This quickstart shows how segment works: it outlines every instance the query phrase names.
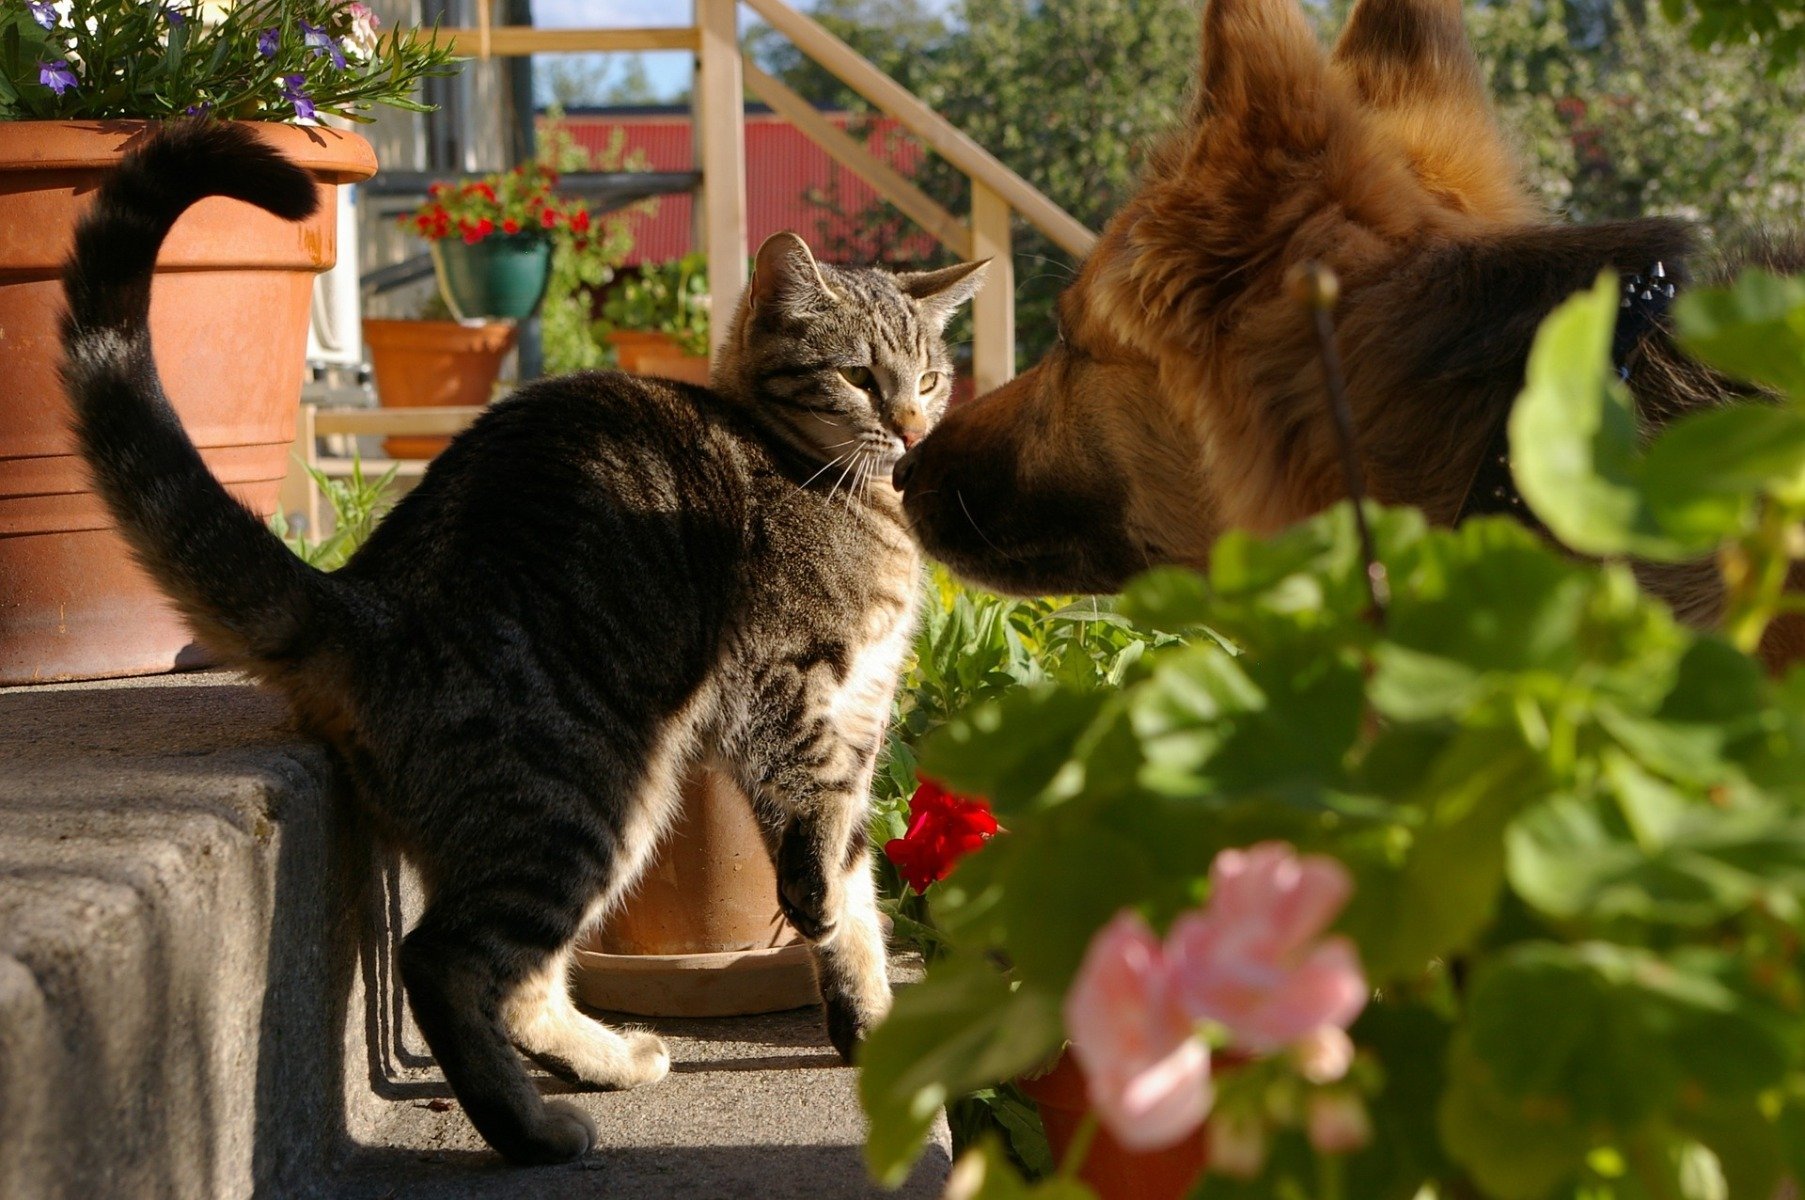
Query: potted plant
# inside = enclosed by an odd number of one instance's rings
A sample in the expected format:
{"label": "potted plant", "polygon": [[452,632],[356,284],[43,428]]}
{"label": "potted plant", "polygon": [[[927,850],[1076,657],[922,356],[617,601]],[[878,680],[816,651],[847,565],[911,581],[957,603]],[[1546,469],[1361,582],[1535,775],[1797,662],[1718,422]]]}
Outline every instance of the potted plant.
{"label": "potted plant", "polygon": [[[547,163],[529,160],[507,171],[457,185],[434,182],[423,205],[399,219],[404,227],[430,242],[440,298],[450,319],[428,320],[365,319],[364,326],[379,401],[384,407],[475,406],[489,402],[505,356],[514,347],[518,321],[534,315],[544,298],[555,257],[586,254],[593,236],[591,216],[585,203],[557,196],[558,173]],[[386,453],[395,458],[430,458],[444,448],[448,438],[392,437],[385,440]]]}
{"label": "potted plant", "polygon": [[621,370],[703,384],[708,382],[708,347],[710,304],[705,260],[698,254],[661,264],[644,264],[635,270],[623,273],[603,304],[602,318],[608,329],[606,340],[614,347]]}
{"label": "potted plant", "polygon": [[296,226],[234,201],[210,198],[185,215],[162,250],[150,322],[168,394],[213,471],[253,508],[273,514],[292,441],[301,380],[312,277],[335,260],[332,188],[373,174],[375,159],[361,137],[311,123],[327,115],[355,119],[373,103],[418,109],[411,95],[421,76],[449,71],[448,51],[407,31],[380,35],[369,8],[342,0],[250,0],[230,7],[180,0],[154,6],[129,0],[0,5],[0,192],[8,197],[0,234],[0,325],[7,348],[0,361],[0,501],[0,684],[166,671],[193,662],[192,637],[119,541],[72,448],[67,405],[57,375],[62,266],[77,222],[104,174],[162,119],[231,119],[255,122],[260,135],[314,173],[325,193],[317,216]]}
{"label": "potted plant", "polygon": [[[1542,331],[1513,420],[1511,456],[1521,493],[1573,557],[1506,519],[1431,530],[1417,513],[1346,505],[1275,536],[1224,535],[1206,572],[1163,570],[1131,584],[1118,615],[1141,631],[1175,630],[1181,640],[1145,646],[1114,680],[1060,670],[955,714],[920,745],[920,767],[963,794],[985,796],[1003,830],[926,887],[937,957],[863,1047],[861,1082],[873,1172],[894,1181],[908,1168],[940,1102],[1061,1061],[1083,1084],[1078,1105],[1027,1085],[1052,1106],[1089,1109],[1032,1191],[1000,1141],[967,1147],[951,1196],[1156,1196],[1146,1178],[1113,1179],[1089,1168],[1098,1129],[1138,1153],[1190,1147],[1195,1197],[1776,1198],[1805,1176],[1805,687],[1766,674],[1754,652],[1797,608],[1784,583],[1805,515],[1805,282],[1754,275],[1729,291],[1693,291],[1676,308],[1680,336],[1703,361],[1766,390],[1775,401],[1695,415],[1644,446],[1608,360],[1619,290],[1611,278],[1557,312]],[[1721,630],[1690,630],[1637,586],[1624,556],[1726,566]]]}

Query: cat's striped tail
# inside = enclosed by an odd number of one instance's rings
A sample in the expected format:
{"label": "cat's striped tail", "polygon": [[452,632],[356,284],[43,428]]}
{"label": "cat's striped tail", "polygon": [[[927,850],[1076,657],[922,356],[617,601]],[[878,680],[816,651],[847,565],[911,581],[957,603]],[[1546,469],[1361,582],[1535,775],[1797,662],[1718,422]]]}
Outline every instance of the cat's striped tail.
{"label": "cat's striped tail", "polygon": [[63,279],[69,308],[62,327],[63,378],[75,412],[74,428],[96,485],[133,551],[210,647],[243,667],[276,666],[306,656],[336,585],[297,558],[213,477],[171,409],[153,361],[148,318],[153,265],[165,236],[186,208],[207,196],[232,196],[294,221],[312,214],[318,202],[311,177],[234,122],[189,121],[169,124],[130,154],[105,182],[79,226]]}

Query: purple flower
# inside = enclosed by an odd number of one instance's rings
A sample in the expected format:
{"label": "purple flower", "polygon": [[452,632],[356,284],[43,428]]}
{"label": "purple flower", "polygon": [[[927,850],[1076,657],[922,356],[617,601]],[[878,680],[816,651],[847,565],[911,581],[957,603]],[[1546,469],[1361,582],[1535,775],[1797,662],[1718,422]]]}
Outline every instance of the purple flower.
{"label": "purple flower", "polygon": [[69,90],[78,86],[79,81],[65,60],[57,60],[53,62],[39,62],[39,83],[50,88],[59,96]]}
{"label": "purple flower", "polygon": [[303,42],[305,46],[312,49],[316,57],[322,54],[329,55],[335,67],[341,70],[345,69],[347,61],[337,41],[333,38],[321,27],[313,25],[303,20],[299,24],[303,32]]}
{"label": "purple flower", "polygon": [[297,119],[311,120],[316,118],[316,108],[311,98],[302,89],[306,77],[301,74],[292,74],[283,77],[283,97],[293,105]]}
{"label": "purple flower", "polygon": [[279,41],[279,31],[275,26],[264,30],[259,34],[256,44],[257,51],[262,57],[269,58],[274,56],[277,50]]}
{"label": "purple flower", "polygon": [[27,0],[27,6],[34,20],[46,30],[54,28],[57,22],[57,17],[54,0]]}
{"label": "purple flower", "polygon": [[204,118],[210,115],[212,107],[211,101],[204,101],[199,104],[188,106],[184,111],[185,115]]}
{"label": "purple flower", "polygon": [[186,15],[173,7],[165,6],[163,12],[172,27],[180,27],[186,23]]}

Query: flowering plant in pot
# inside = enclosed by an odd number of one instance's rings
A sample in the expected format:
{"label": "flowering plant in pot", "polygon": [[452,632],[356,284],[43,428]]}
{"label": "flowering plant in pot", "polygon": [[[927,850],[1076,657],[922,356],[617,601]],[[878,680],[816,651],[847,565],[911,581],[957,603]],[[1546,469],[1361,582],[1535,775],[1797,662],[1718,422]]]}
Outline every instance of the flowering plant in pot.
{"label": "flowering plant in pot", "polygon": [[366,122],[365,110],[377,104],[425,112],[413,94],[420,78],[451,70],[450,50],[410,29],[380,33],[380,21],[368,5],[344,0],[244,0],[240,4],[190,0],[148,5],[130,0],[28,0],[0,8],[0,120],[136,119],[202,115],[264,121],[309,120],[325,115]]}
{"label": "flowering plant in pot", "polygon": [[592,219],[586,204],[557,195],[558,172],[546,162],[528,160],[505,172],[458,184],[434,182],[423,205],[400,219],[404,227],[431,242],[441,293],[459,319],[482,317],[520,319],[533,315],[544,295],[555,245],[567,240],[581,250],[591,237]]}
{"label": "flowering plant in pot", "polygon": [[[439,297],[452,320],[365,320],[364,327],[380,402],[386,406],[467,406],[487,403],[517,332],[515,322],[535,313],[556,285],[545,319],[548,357],[553,370],[589,365],[571,361],[570,345],[581,342],[590,303],[588,287],[606,282],[629,244],[624,222],[613,217],[593,218],[586,203],[557,195],[560,168],[592,168],[592,155],[554,123],[541,131],[542,157],[475,180],[433,183],[420,206],[399,218],[402,227],[431,243]],[[385,440],[386,452],[397,458],[432,457],[448,443],[444,438],[396,437]],[[618,142],[600,156],[608,165],[627,166]]]}
{"label": "flowering plant in pot", "polygon": [[636,373],[662,376],[706,384],[710,302],[705,259],[694,252],[670,263],[642,265],[635,270],[623,272],[603,303],[602,316],[608,342],[614,347],[621,369]]}
{"label": "flowering plant in pot", "polygon": [[[1553,315],[1538,340],[1512,424],[1512,460],[1523,496],[1577,559],[1502,519],[1442,531],[1401,510],[1344,506],[1271,538],[1225,535],[1205,572],[1161,570],[1130,585],[1121,612],[1143,629],[1181,630],[1183,641],[1148,647],[1114,684],[1051,677],[956,714],[920,746],[920,767],[959,793],[986,796],[1003,829],[927,890],[941,953],[863,1048],[860,1083],[875,1174],[898,1178],[943,1099],[1041,1069],[1062,1053],[1084,1073],[1094,1128],[1146,1150],[1199,1139],[1198,1197],[1772,1198],[1805,1177],[1805,984],[1797,960],[1805,925],[1805,676],[1770,679],[1753,652],[1788,610],[1784,570],[1805,513],[1805,282],[1751,276],[1733,289],[1681,297],[1679,335],[1700,358],[1771,393],[1775,402],[1693,416],[1644,447],[1608,361],[1619,291],[1609,278]],[[1727,564],[1722,630],[1691,630],[1639,589],[1623,557]],[[955,1172],[955,1195],[1092,1196],[1083,1129],[1049,1177],[1027,1184],[996,1142],[973,1147]]]}
{"label": "flowering plant in pot", "polygon": [[0,358],[0,457],[12,464],[0,486],[0,684],[153,672],[197,661],[187,630],[118,542],[73,450],[57,371],[62,267],[77,222],[105,174],[163,118],[241,119],[313,175],[325,193],[317,215],[297,226],[231,200],[204,200],[180,219],[161,251],[150,323],[167,392],[215,473],[253,508],[273,513],[292,441],[313,277],[335,257],[333,187],[372,175],[376,165],[368,144],[353,134],[295,123],[331,115],[358,121],[372,104],[419,109],[413,94],[422,77],[452,70],[448,50],[411,31],[380,31],[369,9],[343,0],[251,0],[233,5],[176,0],[155,6],[128,0],[34,0],[0,5],[0,186],[9,207],[0,228],[0,319],[10,351]]}

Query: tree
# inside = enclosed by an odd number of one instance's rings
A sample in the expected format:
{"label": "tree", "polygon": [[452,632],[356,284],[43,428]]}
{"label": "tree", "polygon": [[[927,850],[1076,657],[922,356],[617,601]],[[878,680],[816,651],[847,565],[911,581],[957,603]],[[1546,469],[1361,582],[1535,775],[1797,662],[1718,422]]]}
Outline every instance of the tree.
{"label": "tree", "polygon": [[1773,79],[1763,73],[1765,51],[1747,42],[1702,53],[1689,47],[1684,29],[1625,0],[1546,0],[1540,3],[1491,3],[1469,10],[1469,29],[1489,76],[1503,122],[1521,138],[1530,180],[1552,205],[1576,220],[1595,221],[1662,213],[1695,219],[1723,238],[1732,239],[1796,221],[1805,193],[1805,127],[1796,116],[1805,106],[1805,79],[1798,71]]}
{"label": "tree", "polygon": [[[1199,0],[961,0],[941,19],[918,0],[824,0],[816,17],[1081,221],[1097,229],[1131,193],[1148,145],[1179,118],[1194,71]],[[1018,220],[1015,230],[1019,359],[1031,362],[1052,340],[1051,303],[1076,269],[1071,257]],[[820,106],[863,110],[838,83],[774,35],[754,38],[754,49],[768,70]],[[917,174],[917,184],[956,214],[970,211],[969,186],[961,174],[931,156]],[[895,214],[886,206],[863,216],[877,242],[894,245]]]}

